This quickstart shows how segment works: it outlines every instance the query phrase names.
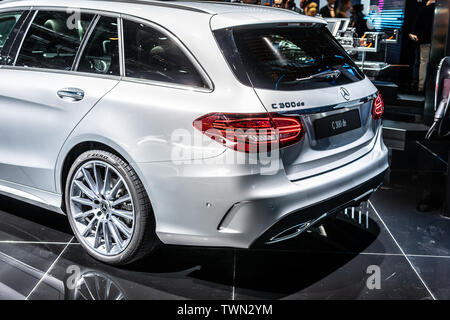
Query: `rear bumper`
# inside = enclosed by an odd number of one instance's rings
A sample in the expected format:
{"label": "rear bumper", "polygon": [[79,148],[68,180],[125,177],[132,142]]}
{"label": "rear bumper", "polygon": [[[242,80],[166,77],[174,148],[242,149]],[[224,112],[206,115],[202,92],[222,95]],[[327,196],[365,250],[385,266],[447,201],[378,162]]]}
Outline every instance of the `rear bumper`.
{"label": "rear bumper", "polygon": [[383,174],[388,168],[388,152],[382,140],[380,128],[372,150],[361,158],[337,169],[298,181],[290,181],[281,165],[280,170],[275,175],[262,175],[250,166],[228,166],[223,164],[221,157],[210,160],[208,164],[136,164],[152,203],[156,220],[156,232],[162,242],[168,244],[225,247],[248,248],[265,240],[278,230],[291,224],[310,220],[327,213],[333,212],[369,196],[379,185]]}
{"label": "rear bumper", "polygon": [[[317,223],[328,216],[346,208],[359,206],[360,203],[369,199],[372,194],[382,185],[386,171],[368,181],[358,186],[339,195],[312,206],[302,209],[288,215],[276,223],[253,243],[250,247],[258,247],[265,244],[277,242],[284,237],[282,233],[287,230],[295,229],[295,237],[303,231]],[[290,231],[284,236],[289,238]]]}

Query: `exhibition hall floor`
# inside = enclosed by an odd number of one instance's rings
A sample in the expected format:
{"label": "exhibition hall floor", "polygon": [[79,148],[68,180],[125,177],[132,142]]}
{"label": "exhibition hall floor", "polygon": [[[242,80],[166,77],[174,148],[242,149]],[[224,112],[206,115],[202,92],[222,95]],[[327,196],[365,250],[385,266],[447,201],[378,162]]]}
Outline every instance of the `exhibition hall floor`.
{"label": "exhibition hall floor", "polygon": [[74,239],[66,218],[4,197],[0,197],[0,299],[290,299],[450,299],[450,219],[441,216],[438,210],[422,213],[415,210],[421,195],[419,178],[410,177],[404,181],[390,181],[359,209],[343,211],[336,220],[325,221],[324,228],[306,233],[295,239],[261,250],[239,250],[164,246],[146,260],[125,268],[114,268],[98,262],[88,256]]}

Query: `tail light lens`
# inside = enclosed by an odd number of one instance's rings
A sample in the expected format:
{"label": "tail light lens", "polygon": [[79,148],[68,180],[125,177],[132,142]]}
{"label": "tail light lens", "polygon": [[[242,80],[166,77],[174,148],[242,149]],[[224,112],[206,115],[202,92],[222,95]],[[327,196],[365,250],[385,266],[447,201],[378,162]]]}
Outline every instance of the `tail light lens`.
{"label": "tail light lens", "polygon": [[249,152],[257,152],[261,150],[270,150],[276,148],[283,148],[299,142],[304,137],[304,130],[299,117],[291,116],[285,116],[275,113],[229,114],[231,113],[212,113],[201,117],[194,121],[194,127],[212,139],[236,151]]}
{"label": "tail light lens", "polygon": [[380,92],[378,92],[373,104],[372,111],[372,115],[373,119],[377,120],[382,119],[384,112],[384,102],[382,96]]}

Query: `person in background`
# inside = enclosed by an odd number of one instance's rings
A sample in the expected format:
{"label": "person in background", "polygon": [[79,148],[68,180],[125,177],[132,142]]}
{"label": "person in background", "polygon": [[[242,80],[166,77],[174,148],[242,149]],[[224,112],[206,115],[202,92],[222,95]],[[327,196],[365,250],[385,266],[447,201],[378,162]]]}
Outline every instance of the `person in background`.
{"label": "person in background", "polygon": [[317,3],[313,2],[311,2],[306,8],[306,15],[311,16],[313,17],[317,15],[318,11],[318,7]]}
{"label": "person in background", "polygon": [[286,0],[284,8],[288,10],[290,10],[296,12],[300,14],[304,14],[304,10],[296,6],[295,0]]}
{"label": "person in background", "polygon": [[286,1],[283,0],[274,0],[273,5],[273,7],[279,8],[283,8],[285,4],[284,2]]}
{"label": "person in background", "polygon": [[321,8],[319,12],[322,17],[325,18],[335,18],[336,15],[335,10],[335,6],[336,0],[327,0],[327,5]]}
{"label": "person in background", "polygon": [[309,5],[310,1],[311,0],[300,0],[300,6],[299,6],[303,13],[306,11],[306,7]]}
{"label": "person in background", "polygon": [[367,22],[365,15],[363,14],[364,6],[361,4],[357,4],[353,6],[351,10],[350,27],[355,28],[355,32],[357,33],[359,37],[361,37],[368,31]]}
{"label": "person in background", "polygon": [[245,4],[259,5],[260,4],[258,0],[242,0],[242,3]]}
{"label": "person in background", "polygon": [[307,15],[313,17],[317,16],[318,12],[317,8],[313,7],[315,8],[310,8],[308,11]]}
{"label": "person in background", "polygon": [[349,12],[351,8],[351,0],[342,0],[340,3],[336,12],[336,17],[339,18],[348,18],[350,17]]}
{"label": "person in background", "polygon": [[296,12],[300,14],[304,14],[304,11],[300,8],[297,7],[295,3],[295,0],[274,0],[273,5],[273,7],[287,9],[285,10],[290,10]]}
{"label": "person in background", "polygon": [[420,45],[420,59],[419,76],[418,89],[419,93],[423,93],[425,86],[426,79],[428,66],[430,57],[431,45],[431,38],[432,34],[434,17],[435,7],[435,0],[429,0],[426,6],[421,8],[418,13],[415,19],[412,30],[409,36],[412,40]]}

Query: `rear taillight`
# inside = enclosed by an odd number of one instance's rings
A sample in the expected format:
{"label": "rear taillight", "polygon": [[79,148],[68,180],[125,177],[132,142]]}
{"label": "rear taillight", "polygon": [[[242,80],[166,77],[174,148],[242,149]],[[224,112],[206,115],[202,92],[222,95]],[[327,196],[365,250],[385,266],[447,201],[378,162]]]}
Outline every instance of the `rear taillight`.
{"label": "rear taillight", "polygon": [[255,152],[269,150],[286,147],[298,142],[304,137],[304,129],[298,116],[285,116],[275,113],[256,113],[248,114],[212,113],[201,117],[194,121],[194,127],[212,139],[228,147],[237,151],[250,152]]}
{"label": "rear taillight", "polygon": [[380,92],[378,92],[373,104],[372,111],[372,115],[373,119],[377,120],[382,119],[384,112],[384,102],[382,96]]}

